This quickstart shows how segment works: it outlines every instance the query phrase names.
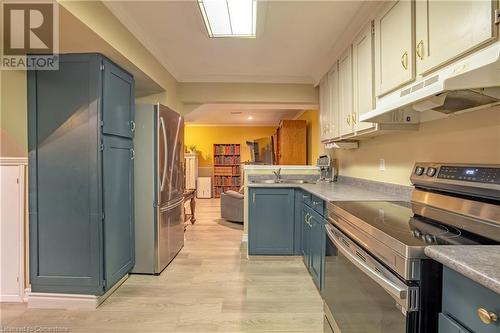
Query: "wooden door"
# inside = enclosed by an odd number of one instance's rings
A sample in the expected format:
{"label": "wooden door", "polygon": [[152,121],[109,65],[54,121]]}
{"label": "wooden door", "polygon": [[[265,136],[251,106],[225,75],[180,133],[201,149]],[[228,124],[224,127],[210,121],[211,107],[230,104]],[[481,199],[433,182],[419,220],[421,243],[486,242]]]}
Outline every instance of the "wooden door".
{"label": "wooden door", "polygon": [[414,70],[414,1],[399,0],[392,2],[388,2],[381,10],[375,21],[375,47],[376,79],[376,88],[377,96],[383,95],[415,79]]}
{"label": "wooden door", "polygon": [[353,42],[353,115],[352,119],[354,131],[360,131],[374,127],[373,123],[358,121],[361,115],[374,109],[375,105],[374,87],[373,48],[373,23],[369,22]]}
{"label": "wooden door", "polygon": [[350,134],[353,131],[352,122],[353,102],[352,97],[353,86],[352,85],[352,47],[350,46],[344,53],[339,60],[339,68],[338,72],[339,82],[339,136]]}
{"label": "wooden door", "polygon": [[494,37],[494,32],[492,19],[493,15],[494,1],[488,0],[473,0],[453,1],[429,0],[416,2],[416,42],[417,70],[418,74],[422,74],[436,67],[444,64],[456,57],[480,45]]}
{"label": "wooden door", "polygon": [[283,165],[307,165],[307,122],[304,120],[282,120],[278,129],[278,139],[279,153],[278,164]]}

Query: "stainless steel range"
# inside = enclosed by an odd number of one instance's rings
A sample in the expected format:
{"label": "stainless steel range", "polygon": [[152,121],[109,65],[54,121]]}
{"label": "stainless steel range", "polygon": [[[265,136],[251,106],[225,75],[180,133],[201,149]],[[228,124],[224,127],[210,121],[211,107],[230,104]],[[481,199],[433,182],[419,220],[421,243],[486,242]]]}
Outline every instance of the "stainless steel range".
{"label": "stainless steel range", "polygon": [[441,305],[441,265],[425,256],[424,249],[427,245],[454,244],[461,245],[476,244],[500,244],[500,165],[474,165],[435,163],[417,163],[410,178],[415,187],[411,203],[382,201],[334,202],[329,203],[328,210],[329,223],[325,225],[326,235],[324,281],[322,293],[325,301],[325,331],[338,333],[385,332],[428,333],[437,332],[437,320]]}

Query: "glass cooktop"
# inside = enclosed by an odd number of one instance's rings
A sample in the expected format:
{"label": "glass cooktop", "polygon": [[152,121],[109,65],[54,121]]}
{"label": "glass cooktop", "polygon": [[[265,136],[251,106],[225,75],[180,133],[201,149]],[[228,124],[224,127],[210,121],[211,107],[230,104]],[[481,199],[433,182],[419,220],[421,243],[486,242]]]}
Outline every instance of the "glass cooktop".
{"label": "glass cooktop", "polygon": [[495,242],[473,234],[466,232],[455,227],[446,225],[434,220],[415,215],[411,207],[411,203],[405,202],[375,201],[347,201],[343,202],[333,202],[334,205],[366,223],[369,227],[373,227],[404,244],[407,246],[414,247],[430,245],[463,245],[486,244],[495,244]]}

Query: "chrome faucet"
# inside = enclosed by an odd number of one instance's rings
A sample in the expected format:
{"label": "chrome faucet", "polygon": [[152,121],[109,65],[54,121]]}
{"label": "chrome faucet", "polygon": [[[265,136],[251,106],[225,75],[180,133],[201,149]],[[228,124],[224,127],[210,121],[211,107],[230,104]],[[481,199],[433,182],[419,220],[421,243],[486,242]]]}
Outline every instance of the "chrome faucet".
{"label": "chrome faucet", "polygon": [[276,177],[276,181],[279,182],[281,181],[281,169],[280,167],[277,171],[273,171],[273,172]]}

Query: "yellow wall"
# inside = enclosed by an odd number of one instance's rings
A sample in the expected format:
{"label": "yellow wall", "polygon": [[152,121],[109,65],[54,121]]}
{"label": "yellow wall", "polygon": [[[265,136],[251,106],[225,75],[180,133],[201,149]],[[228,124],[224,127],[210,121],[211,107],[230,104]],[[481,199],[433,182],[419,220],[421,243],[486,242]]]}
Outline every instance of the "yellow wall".
{"label": "yellow wall", "polygon": [[307,121],[307,163],[310,165],[315,165],[321,150],[322,153],[322,145],[320,144],[319,121],[319,110],[306,110],[298,119]]}
{"label": "yellow wall", "polygon": [[243,162],[250,159],[250,154],[246,142],[252,140],[273,135],[276,131],[276,127],[244,127],[194,126],[186,125],[185,130],[185,144],[187,148],[191,145],[196,145],[199,156],[199,165],[200,169],[206,169],[199,172],[203,175],[208,175],[213,165],[213,144],[219,143],[236,144],[241,144],[241,161]]}
{"label": "yellow wall", "polygon": [[[500,107],[471,112],[458,115],[452,115],[444,119],[421,124],[419,131],[385,135],[361,142],[358,150],[338,150],[334,153],[340,165],[340,175],[356,177],[406,185],[410,184],[409,177],[415,162],[419,161],[467,163],[483,163],[500,164]],[[386,171],[379,171],[379,158],[385,158]]]}
{"label": "yellow wall", "polygon": [[26,85],[26,75],[25,71],[6,70],[1,72],[0,82],[0,156],[19,157],[27,156],[27,108]]}

